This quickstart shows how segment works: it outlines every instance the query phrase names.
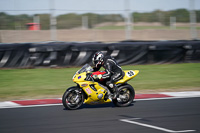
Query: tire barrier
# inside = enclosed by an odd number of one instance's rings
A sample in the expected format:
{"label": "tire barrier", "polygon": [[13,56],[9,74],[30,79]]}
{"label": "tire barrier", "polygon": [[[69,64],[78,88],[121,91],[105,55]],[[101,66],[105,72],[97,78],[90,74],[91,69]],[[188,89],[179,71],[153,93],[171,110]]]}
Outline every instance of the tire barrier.
{"label": "tire barrier", "polygon": [[30,43],[26,43],[4,44],[0,44],[0,68],[24,68],[47,67],[63,67],[80,66],[86,63],[91,64],[91,59],[93,55],[96,51],[102,51],[107,55],[111,55],[117,60],[120,65],[138,64],[171,63],[200,62],[200,41],[196,40],[189,41],[181,40],[176,41],[125,41],[114,43],[88,42],[52,42]]}

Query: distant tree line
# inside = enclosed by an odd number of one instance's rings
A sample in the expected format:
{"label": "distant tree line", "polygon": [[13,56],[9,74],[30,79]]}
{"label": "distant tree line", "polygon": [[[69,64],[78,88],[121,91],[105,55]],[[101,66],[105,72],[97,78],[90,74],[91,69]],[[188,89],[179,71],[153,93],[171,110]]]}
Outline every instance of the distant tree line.
{"label": "distant tree line", "polygon": [[[135,12],[132,14],[134,17],[134,22],[159,22],[163,24],[164,25],[169,25],[170,21],[170,17],[176,17],[176,22],[179,22],[186,23],[190,22],[190,12],[188,10],[184,9],[175,9],[177,10],[166,11],[158,10],[148,13],[141,13]],[[195,10],[196,14],[197,22],[200,22],[200,10]]]}
{"label": "distant tree line", "polygon": [[[68,14],[60,15],[56,17],[57,21],[57,29],[69,29],[77,27],[80,27],[82,24],[82,17],[87,15],[88,19],[88,28],[93,28],[94,25],[106,22],[122,22],[124,21],[124,17],[120,14],[96,14],[92,13],[80,14],[70,13]],[[152,12],[143,12],[145,13],[136,12],[132,13],[133,19],[134,17],[134,22],[159,22],[163,24],[164,25],[169,25],[170,19],[170,17],[176,17],[176,22],[181,22],[186,23],[190,22],[189,11],[185,9],[178,9],[169,11],[156,10]],[[3,12],[0,12],[0,29],[3,30],[24,29],[26,29],[26,23],[32,23],[33,21],[33,15],[28,15],[24,14],[20,15],[10,15]],[[43,30],[46,30],[50,28],[50,14],[36,14],[34,15],[38,15],[40,19],[40,23]],[[200,22],[200,10],[196,10],[197,23],[198,22]]]}

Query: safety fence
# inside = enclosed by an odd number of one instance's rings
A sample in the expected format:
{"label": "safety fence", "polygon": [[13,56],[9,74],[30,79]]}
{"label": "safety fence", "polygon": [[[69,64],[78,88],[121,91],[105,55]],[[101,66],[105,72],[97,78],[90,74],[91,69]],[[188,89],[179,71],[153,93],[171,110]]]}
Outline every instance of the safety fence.
{"label": "safety fence", "polygon": [[94,53],[98,51],[103,51],[106,55],[110,55],[115,58],[120,65],[138,64],[171,63],[200,62],[200,41],[196,40],[187,41],[183,40],[179,40],[177,41],[125,41],[113,43],[89,42],[58,42],[24,43],[0,44],[0,68],[24,68],[47,67],[63,67],[80,66],[86,63],[91,64],[91,59]]}

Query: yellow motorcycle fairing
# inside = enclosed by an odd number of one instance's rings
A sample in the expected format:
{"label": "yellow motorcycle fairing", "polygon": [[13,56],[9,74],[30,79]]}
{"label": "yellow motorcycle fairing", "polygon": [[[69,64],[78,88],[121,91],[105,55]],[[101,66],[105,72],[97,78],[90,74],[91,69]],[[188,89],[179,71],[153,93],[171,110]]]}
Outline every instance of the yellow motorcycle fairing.
{"label": "yellow motorcycle fairing", "polygon": [[[100,86],[98,82],[88,81],[85,80],[86,76],[86,74],[88,73],[84,72],[80,74],[76,74],[73,78],[73,81],[78,84],[79,84],[79,86],[83,89],[86,94],[87,94],[88,98],[84,100],[84,103],[89,104],[100,104],[110,102],[112,101],[109,99],[108,98],[105,102],[104,98],[107,91],[103,88]],[[99,100],[98,96],[101,95],[101,97]],[[94,88],[92,89],[91,86],[94,86]],[[97,90],[95,91],[96,90],[92,90],[95,89]]]}
{"label": "yellow motorcycle fairing", "polygon": [[137,76],[137,75],[139,72],[139,70],[125,70],[124,72],[125,74],[123,78],[124,79],[122,79],[117,82],[116,83],[116,84],[120,84],[124,83],[128,81],[136,76]]}
{"label": "yellow motorcycle fairing", "polygon": [[[110,99],[104,100],[105,95],[107,91],[102,87],[100,86],[98,82],[88,81],[85,80],[87,72],[84,72],[80,74],[75,74],[73,78],[73,81],[78,84],[79,84],[79,85],[84,91],[88,97],[88,98],[84,100],[84,103],[89,104],[99,104],[108,103],[112,101]],[[124,75],[123,79],[119,80],[119,81],[115,83],[118,84],[122,84],[128,81],[136,76],[139,72],[139,70],[128,70],[124,71],[125,75]]]}

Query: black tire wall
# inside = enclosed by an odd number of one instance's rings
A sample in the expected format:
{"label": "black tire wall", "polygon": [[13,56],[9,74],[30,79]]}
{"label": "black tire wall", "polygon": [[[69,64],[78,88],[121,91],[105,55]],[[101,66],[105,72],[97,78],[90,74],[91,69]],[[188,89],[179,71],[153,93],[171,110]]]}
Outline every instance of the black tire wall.
{"label": "black tire wall", "polygon": [[80,42],[52,42],[34,43],[30,43],[0,44],[0,68],[24,68],[47,67],[64,67],[79,66],[83,65],[87,63],[91,64],[91,59],[93,54],[97,51],[103,51],[105,54],[113,56],[119,63],[120,65],[139,64],[167,63],[181,63],[196,62],[200,62],[200,41],[190,41],[178,40],[176,41],[128,41],[113,43],[89,42],[82,43]]}

